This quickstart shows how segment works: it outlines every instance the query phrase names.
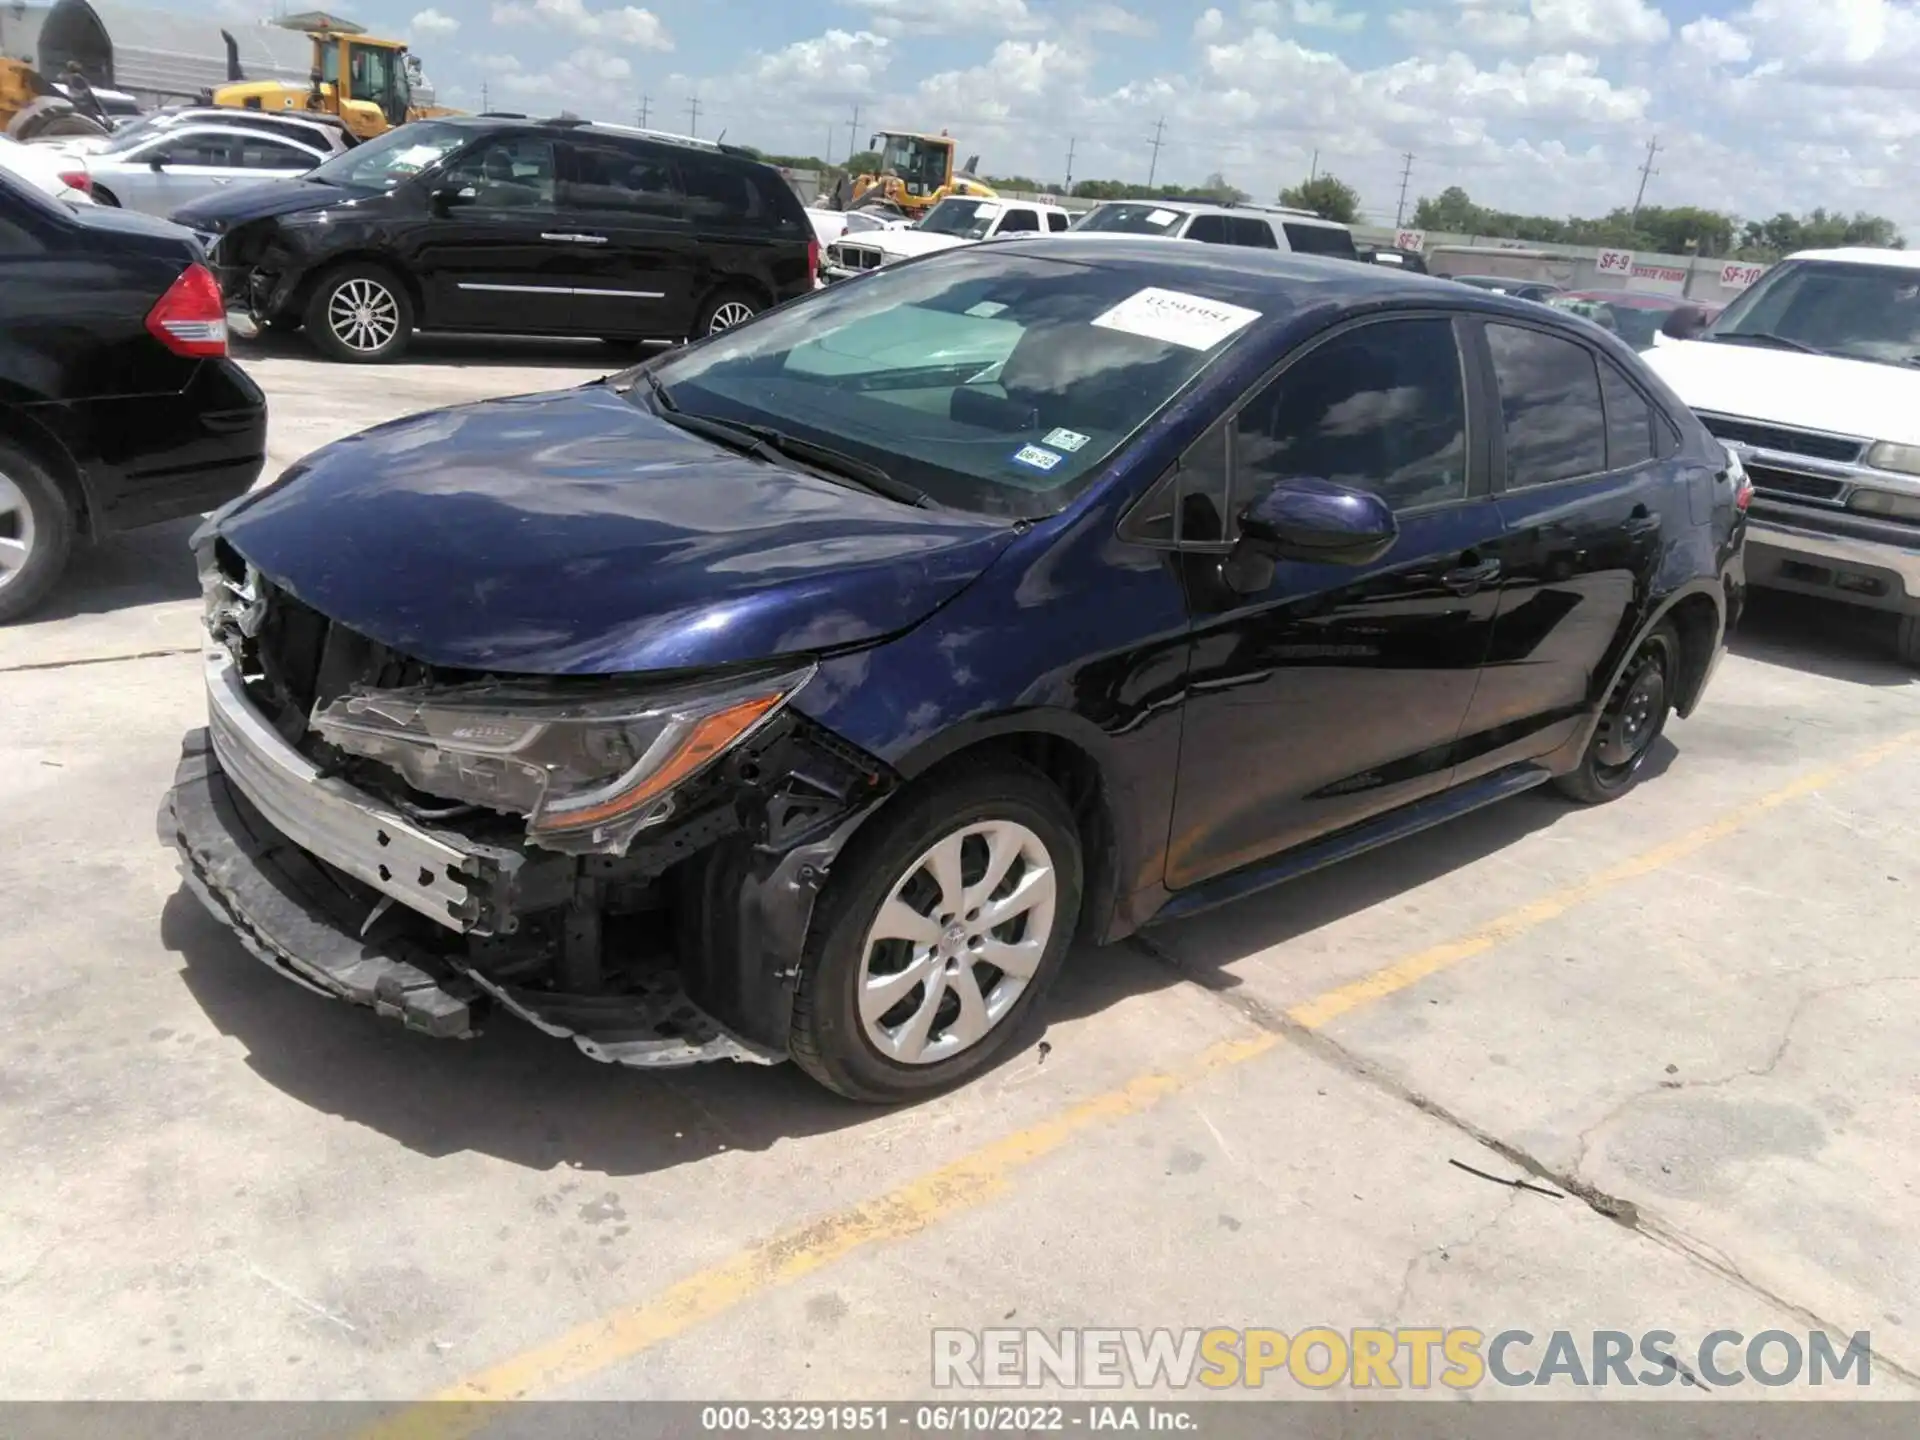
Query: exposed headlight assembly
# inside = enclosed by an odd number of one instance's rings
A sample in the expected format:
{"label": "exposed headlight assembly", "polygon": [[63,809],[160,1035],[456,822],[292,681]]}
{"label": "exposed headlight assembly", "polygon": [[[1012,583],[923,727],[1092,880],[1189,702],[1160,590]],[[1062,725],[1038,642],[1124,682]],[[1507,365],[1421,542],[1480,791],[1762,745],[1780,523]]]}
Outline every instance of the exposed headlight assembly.
{"label": "exposed headlight assembly", "polygon": [[317,710],[312,722],[323,739],[340,749],[387,764],[423,793],[526,817],[530,841],[566,853],[623,853],[636,834],[673,814],[676,789],[765,726],[814,673],[811,663],[804,668],[679,689],[569,696],[520,682],[353,692]]}
{"label": "exposed headlight assembly", "polygon": [[1876,468],[1911,475],[1920,475],[1920,446],[1886,442],[1877,442],[1867,448],[1863,457],[1865,464]]}

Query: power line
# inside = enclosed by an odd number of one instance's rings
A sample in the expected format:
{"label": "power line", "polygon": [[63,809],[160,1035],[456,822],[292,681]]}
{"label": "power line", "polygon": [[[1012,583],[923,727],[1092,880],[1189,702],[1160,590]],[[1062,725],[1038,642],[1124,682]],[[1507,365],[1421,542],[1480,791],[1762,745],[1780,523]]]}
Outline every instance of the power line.
{"label": "power line", "polygon": [[1165,142],[1163,137],[1165,126],[1164,118],[1156,122],[1154,136],[1150,142],[1152,153],[1148,178],[1146,182],[1149,188],[1153,185],[1156,171],[1158,155]]}
{"label": "power line", "polygon": [[856,153],[860,111],[861,107],[856,103],[853,107],[852,115],[849,125],[849,160]]}
{"label": "power line", "polygon": [[697,124],[701,106],[698,96],[689,96],[689,135],[697,135]]}
{"label": "power line", "polygon": [[1070,137],[1069,149],[1066,162],[1066,175],[1063,193],[1071,194],[1073,166],[1078,137]]}
{"label": "power line", "polygon": [[1661,148],[1656,137],[1648,141],[1646,158],[1640,170],[1640,180],[1630,218],[1630,227],[1635,224],[1644,199],[1645,190],[1650,176],[1659,172],[1653,168],[1653,159]]}
{"label": "power line", "polygon": [[1395,225],[1397,230],[1403,223],[1405,202],[1412,165],[1416,157],[1410,152],[1403,152],[1404,163],[1396,212]]}

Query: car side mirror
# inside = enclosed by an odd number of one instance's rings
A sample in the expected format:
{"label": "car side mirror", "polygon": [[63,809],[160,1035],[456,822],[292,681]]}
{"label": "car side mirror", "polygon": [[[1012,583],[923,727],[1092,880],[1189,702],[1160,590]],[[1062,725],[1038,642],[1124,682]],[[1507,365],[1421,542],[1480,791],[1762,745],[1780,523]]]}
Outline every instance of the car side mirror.
{"label": "car side mirror", "polygon": [[1242,509],[1239,519],[1242,544],[1273,559],[1354,566],[1369,564],[1386,554],[1398,539],[1398,527],[1390,506],[1376,494],[1313,477],[1290,477],[1277,482]]}
{"label": "car side mirror", "polygon": [[444,213],[458,206],[471,203],[478,197],[477,187],[470,185],[457,185],[447,184],[436,188],[432,193],[431,198],[434,210]]}
{"label": "car side mirror", "polygon": [[1692,305],[1681,305],[1669,312],[1660,325],[1660,333],[1670,339],[1681,340],[1692,340],[1706,327],[1708,320],[1706,313],[1702,308]]}
{"label": "car side mirror", "polygon": [[166,156],[153,156],[148,160],[149,169],[157,173],[162,171],[169,162]]}

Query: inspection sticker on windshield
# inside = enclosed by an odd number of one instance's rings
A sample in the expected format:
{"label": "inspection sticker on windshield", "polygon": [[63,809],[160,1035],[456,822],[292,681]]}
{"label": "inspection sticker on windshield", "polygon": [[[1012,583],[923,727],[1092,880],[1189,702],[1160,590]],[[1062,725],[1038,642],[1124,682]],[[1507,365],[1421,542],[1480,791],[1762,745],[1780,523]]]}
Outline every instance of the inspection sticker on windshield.
{"label": "inspection sticker on windshield", "polygon": [[1201,351],[1208,350],[1242,330],[1260,316],[1260,312],[1182,292],[1148,286],[1090,321],[1092,325],[1158,340]]}
{"label": "inspection sticker on windshield", "polygon": [[1058,453],[1035,445],[1028,445],[1023,447],[1012,457],[1014,461],[1043,471],[1051,471],[1064,457]]}
{"label": "inspection sticker on windshield", "polygon": [[1084,434],[1064,428],[1056,428],[1043,437],[1043,444],[1058,450],[1076,452],[1087,444],[1090,437]]}

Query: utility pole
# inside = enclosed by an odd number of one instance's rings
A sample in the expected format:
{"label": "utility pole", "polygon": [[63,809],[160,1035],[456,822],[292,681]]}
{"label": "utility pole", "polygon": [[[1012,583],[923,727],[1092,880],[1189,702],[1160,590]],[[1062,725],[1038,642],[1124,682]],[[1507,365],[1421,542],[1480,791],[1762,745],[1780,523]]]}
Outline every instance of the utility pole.
{"label": "utility pole", "polygon": [[1156,122],[1154,136],[1150,142],[1152,155],[1147,183],[1148,187],[1152,187],[1157,169],[1157,158],[1164,143],[1163,136],[1165,125],[1164,118]]}
{"label": "utility pole", "polygon": [[643,94],[637,107],[637,124],[640,129],[647,129],[651,110],[650,95]]}
{"label": "utility pole", "polygon": [[1317,180],[1317,171],[1318,151],[1316,147],[1312,153],[1309,182],[1310,184]]}
{"label": "utility pole", "polygon": [[697,124],[701,106],[697,94],[689,97],[689,136],[697,136]]}
{"label": "utility pole", "polygon": [[487,82],[483,81],[482,90],[482,113],[490,112],[490,108],[489,88]]}
{"label": "utility pole", "polygon": [[852,115],[849,125],[849,160],[857,150],[857,139],[861,106],[856,103],[853,108]]}
{"label": "utility pole", "polygon": [[1072,190],[1072,175],[1075,152],[1077,144],[1077,137],[1070,137],[1069,150],[1066,163],[1066,178],[1062,193],[1070,195]]}
{"label": "utility pole", "polygon": [[1630,218],[1630,228],[1637,226],[1637,217],[1643,203],[1645,190],[1650,176],[1659,172],[1653,168],[1653,159],[1661,148],[1656,137],[1648,141],[1646,158],[1640,170],[1640,180]]}
{"label": "utility pole", "polygon": [[1398,202],[1396,209],[1395,226],[1397,230],[1403,223],[1406,194],[1410,178],[1411,167],[1416,157],[1410,152],[1403,152],[1404,163]]}

